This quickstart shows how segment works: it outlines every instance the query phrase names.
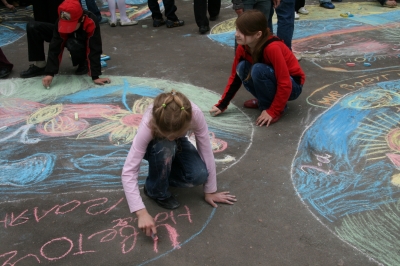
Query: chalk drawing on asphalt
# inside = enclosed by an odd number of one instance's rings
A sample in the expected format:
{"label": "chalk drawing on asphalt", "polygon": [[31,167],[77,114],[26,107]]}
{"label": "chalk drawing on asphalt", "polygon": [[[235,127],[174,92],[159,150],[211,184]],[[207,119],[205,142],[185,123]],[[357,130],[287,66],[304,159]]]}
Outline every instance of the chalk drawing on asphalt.
{"label": "chalk drawing on asphalt", "polygon": [[[400,228],[396,224],[400,219],[400,185],[399,181],[400,167],[400,79],[396,71],[389,71],[380,75],[386,75],[387,80],[376,74],[381,80],[374,79],[371,75],[366,75],[340,82],[338,84],[353,84],[363,79],[369,82],[364,87],[356,89],[351,88],[350,92],[342,95],[329,105],[328,109],[311,123],[302,135],[292,166],[292,180],[298,195],[317,219],[333,232],[340,238],[363,252],[371,258],[387,265],[398,265],[400,261],[400,255],[397,251],[396,247],[400,238]],[[387,79],[397,77],[397,79]]]}

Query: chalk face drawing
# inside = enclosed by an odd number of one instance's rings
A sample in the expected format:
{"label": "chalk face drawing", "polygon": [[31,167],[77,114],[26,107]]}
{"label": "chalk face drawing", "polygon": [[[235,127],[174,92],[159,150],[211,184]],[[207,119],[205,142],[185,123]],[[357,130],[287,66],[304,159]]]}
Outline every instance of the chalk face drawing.
{"label": "chalk face drawing", "polygon": [[397,226],[400,218],[400,77],[396,80],[382,81],[374,83],[352,92],[340,99],[315,120],[303,134],[292,167],[292,179],[299,196],[310,209],[322,222],[342,239],[361,250],[369,256],[387,265],[400,265],[400,255],[397,248],[400,237],[400,228]]}
{"label": "chalk face drawing", "polygon": [[[136,226],[125,200],[120,179],[121,170],[145,110],[159,93],[175,89],[185,94],[204,111],[209,128],[210,141],[216,158],[217,172],[221,172],[238,162],[250,146],[253,134],[251,120],[233,105],[229,110],[232,114],[215,119],[209,116],[210,103],[218,102],[219,95],[205,89],[186,84],[153,79],[126,77],[111,77],[112,83],[105,86],[94,86],[89,78],[59,75],[50,90],[43,89],[40,78],[4,80],[0,84],[0,153],[0,235],[3,242],[14,243],[12,249],[1,246],[0,251],[0,265],[11,264],[21,259],[44,262],[64,259],[73,260],[77,254],[82,255],[78,265],[90,259],[91,253],[101,252],[98,246],[89,248],[83,252],[84,242],[109,243],[123,243],[118,249],[119,254],[139,254],[140,248],[135,247],[136,241],[145,241],[146,237]],[[137,263],[155,259],[180,247],[202,231],[214,213],[213,208],[196,200],[174,212],[160,211],[156,219],[164,232],[160,237],[168,237],[168,245],[155,243],[147,256],[141,255]],[[54,235],[41,228],[49,216],[60,218],[66,229],[79,234]],[[109,223],[96,232],[88,225],[77,222],[74,212],[80,212],[90,220],[93,215],[104,215]],[[148,172],[147,162],[143,159],[139,176],[139,185],[143,184]],[[33,223],[40,234],[32,233],[22,230],[22,235],[18,229]],[[41,244],[32,249],[25,246],[34,240]],[[207,213],[193,219],[189,217],[192,212]],[[52,249],[60,245],[65,246],[65,250],[59,252]],[[184,232],[179,232],[178,224],[186,223]],[[193,136],[189,136],[190,141],[194,141]],[[17,241],[11,237],[19,236]]]}

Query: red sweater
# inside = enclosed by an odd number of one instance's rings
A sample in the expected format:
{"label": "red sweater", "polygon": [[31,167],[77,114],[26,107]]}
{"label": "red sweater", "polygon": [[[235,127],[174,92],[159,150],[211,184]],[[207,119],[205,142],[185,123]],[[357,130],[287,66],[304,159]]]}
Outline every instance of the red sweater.
{"label": "red sweater", "polygon": [[[263,63],[268,65],[274,69],[275,75],[277,82],[277,91],[271,106],[265,111],[273,118],[278,116],[283,112],[292,90],[292,83],[290,77],[292,76],[293,78],[298,84],[303,85],[305,81],[305,75],[292,51],[285,45],[283,41],[279,40],[280,41],[274,41],[270,43],[264,48],[263,57]],[[243,60],[246,60],[252,63],[252,58],[248,46],[239,45],[237,48],[230,76],[228,83],[220,100],[216,105],[221,111],[225,110],[242,84],[242,81],[236,73],[236,69],[239,62]],[[269,39],[273,38],[272,35]]]}

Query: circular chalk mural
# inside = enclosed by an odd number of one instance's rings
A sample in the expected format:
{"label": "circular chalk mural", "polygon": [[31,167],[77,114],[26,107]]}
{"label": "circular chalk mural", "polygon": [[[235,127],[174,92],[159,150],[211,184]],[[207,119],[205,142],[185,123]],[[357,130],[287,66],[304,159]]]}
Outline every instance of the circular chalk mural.
{"label": "circular chalk mural", "polygon": [[[231,114],[213,118],[208,113],[209,108],[219,100],[219,95],[205,89],[185,84],[156,79],[125,77],[111,77],[112,83],[105,86],[97,86],[88,78],[73,76],[56,76],[50,91],[43,88],[40,78],[0,80],[0,205],[1,240],[10,244],[0,248],[0,263],[14,263],[19,260],[44,263],[58,260],[74,264],[88,264],[95,257],[101,256],[101,252],[108,251],[102,261],[138,264],[149,262],[179,248],[201,232],[216,211],[199,197],[192,198],[175,211],[165,211],[143,197],[147,207],[155,218],[162,241],[153,244],[137,229],[137,225],[126,204],[120,178],[121,170],[144,112],[155,96],[162,92],[174,89],[183,93],[203,110],[209,127],[210,142],[214,153],[218,174],[237,163],[246,153],[252,142],[253,128],[251,120],[234,105],[226,111]],[[143,184],[148,172],[147,162],[143,160],[140,170],[139,185]],[[131,254],[121,258],[121,254]],[[195,139],[188,137],[194,143]]]}
{"label": "circular chalk mural", "polygon": [[[292,180],[298,194],[314,215],[340,238],[363,252],[372,258],[386,265],[400,265],[400,256],[398,249],[400,234],[400,167],[400,81],[396,72],[381,73],[384,77],[397,76],[397,79],[385,80],[379,74],[372,77],[364,76],[354,80],[348,80],[342,83],[348,85],[361,80],[367,80],[370,84],[341,97],[313,122],[303,134],[292,167]],[[313,102],[318,103],[316,93]]]}

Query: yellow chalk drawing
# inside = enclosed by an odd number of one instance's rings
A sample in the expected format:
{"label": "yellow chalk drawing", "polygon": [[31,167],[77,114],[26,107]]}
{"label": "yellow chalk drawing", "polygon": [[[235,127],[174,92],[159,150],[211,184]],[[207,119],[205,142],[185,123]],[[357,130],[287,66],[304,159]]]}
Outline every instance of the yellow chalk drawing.
{"label": "yellow chalk drawing", "polygon": [[51,105],[41,108],[28,117],[27,122],[27,124],[37,124],[43,122],[48,121],[60,114],[63,110],[63,105],[61,104],[57,104],[55,105]]}
{"label": "yellow chalk drawing", "polygon": [[400,173],[393,175],[391,181],[391,183],[395,186],[400,187]]}
{"label": "yellow chalk drawing", "polygon": [[116,114],[108,116],[103,117],[107,120],[103,122],[90,127],[80,133],[77,137],[77,139],[82,139],[93,138],[101,136],[106,134],[110,134],[109,139],[112,144],[117,146],[127,144],[132,142],[134,137],[136,134],[143,114],[146,109],[154,100],[150,98],[142,98],[135,101],[132,108],[132,112],[125,110],[121,110]]}
{"label": "yellow chalk drawing", "polygon": [[236,17],[235,17],[228,20],[222,22],[213,27],[211,31],[211,34],[216,34],[228,32],[234,31],[236,27],[235,25]]}
{"label": "yellow chalk drawing", "polygon": [[400,245],[400,239],[396,236],[400,235],[400,216],[399,218],[400,209],[399,202],[392,204],[387,204],[378,210],[371,211],[345,217],[340,227],[335,228],[336,233],[338,234],[340,238],[358,247],[360,247],[363,252],[377,259],[384,265],[395,266],[400,265],[400,256],[398,256],[398,248]]}

